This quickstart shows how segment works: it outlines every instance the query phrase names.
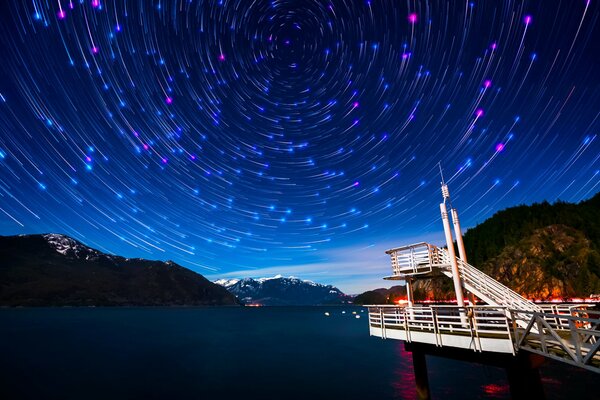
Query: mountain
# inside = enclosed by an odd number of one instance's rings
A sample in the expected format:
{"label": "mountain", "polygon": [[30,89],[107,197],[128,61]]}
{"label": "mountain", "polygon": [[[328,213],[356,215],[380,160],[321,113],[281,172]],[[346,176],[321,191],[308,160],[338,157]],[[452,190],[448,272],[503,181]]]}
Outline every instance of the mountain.
{"label": "mountain", "polygon": [[349,296],[347,296],[338,289],[330,285],[323,285],[307,280],[303,280],[293,277],[284,277],[278,275],[274,277],[255,279],[251,278],[239,279],[221,279],[214,282],[220,284],[236,296],[243,302],[247,304],[255,304],[272,306],[299,305],[340,304],[349,300]]}
{"label": "mountain", "polygon": [[406,286],[402,285],[396,285],[388,289],[384,288],[374,289],[376,290],[367,291],[357,296],[353,299],[353,303],[356,305],[387,304],[393,304],[399,302],[397,300],[406,299]]}
{"label": "mountain", "polygon": [[7,306],[114,306],[229,305],[239,304],[236,298],[221,286],[213,284],[201,275],[169,261],[165,262],[140,259],[130,259],[106,254],[91,248],[68,236],[57,234],[0,236],[0,305]]}
{"label": "mountain", "polygon": [[505,209],[496,213],[490,218],[465,232],[464,241],[469,262],[474,265],[480,265],[490,259],[499,255],[506,246],[514,245],[525,238],[531,236],[535,230],[553,225],[561,225],[570,227],[579,231],[590,241],[590,245],[597,251],[600,246],[600,192],[589,199],[576,204],[559,201],[553,204],[545,202],[528,205],[522,205]]}
{"label": "mountain", "polygon": [[[468,262],[500,282],[528,298],[541,300],[583,298],[600,293],[600,192],[590,199],[576,204],[572,203],[558,202],[551,204],[547,202],[513,207],[500,211],[482,223],[466,231],[464,239]],[[452,280],[445,278],[419,281],[414,285],[416,299],[454,299]],[[370,300],[386,303],[387,300],[367,292],[357,297],[365,296]]]}
{"label": "mountain", "polygon": [[550,203],[545,202],[528,206],[519,206],[500,211],[481,224],[467,231],[464,236],[465,245],[469,262],[504,284],[527,297],[544,300],[584,297],[600,293],[600,192],[590,199],[576,204],[563,202]]}
{"label": "mountain", "polygon": [[235,284],[241,280],[239,279],[220,279],[213,282],[214,283],[224,287],[227,288]]}

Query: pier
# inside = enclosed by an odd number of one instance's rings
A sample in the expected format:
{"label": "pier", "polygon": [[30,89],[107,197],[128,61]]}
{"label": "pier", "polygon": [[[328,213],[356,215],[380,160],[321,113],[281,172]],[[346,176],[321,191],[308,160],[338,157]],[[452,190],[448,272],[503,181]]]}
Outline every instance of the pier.
{"label": "pier", "polygon": [[[447,247],[443,248],[424,242],[390,249],[386,253],[391,257],[392,275],[383,279],[405,281],[407,289],[407,305],[368,305],[370,335],[382,338],[404,341],[406,349],[412,353],[418,399],[429,399],[426,359],[427,354],[481,363],[506,368],[511,394],[515,398],[544,398],[538,368],[547,358],[600,373],[600,319],[584,304],[538,305],[520,295],[468,263],[466,257],[457,210],[450,209],[459,256],[456,255],[447,209],[450,199],[447,185],[442,183],[443,202],[440,206]],[[447,278],[453,280],[457,306],[415,304],[413,285],[417,280]]]}

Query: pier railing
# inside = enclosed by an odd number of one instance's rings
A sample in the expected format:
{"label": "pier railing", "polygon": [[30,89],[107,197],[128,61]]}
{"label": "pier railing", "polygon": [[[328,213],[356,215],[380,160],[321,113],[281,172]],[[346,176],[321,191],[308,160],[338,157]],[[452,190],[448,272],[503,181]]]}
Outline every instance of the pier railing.
{"label": "pier railing", "polygon": [[[592,319],[586,310],[575,310],[572,315],[562,314],[553,314],[510,309],[513,326],[515,345],[516,349],[529,351],[553,359],[564,362],[599,373],[600,373],[600,320],[596,314]],[[519,326],[526,324],[524,329]]]}
{"label": "pier railing", "polygon": [[[426,277],[435,270],[440,272],[448,277],[452,277],[451,266],[453,262],[446,249],[424,242],[391,249],[385,252],[390,255],[392,267],[392,276],[385,279],[401,279]],[[542,311],[540,307],[471,265],[458,258],[456,260],[463,287],[488,304],[494,306],[533,311]]]}
{"label": "pier railing", "polygon": [[557,329],[570,330],[570,322],[568,318],[563,317],[568,316],[590,318],[590,309],[589,311],[590,304],[544,304],[540,306],[544,314],[544,318],[549,324]]}
{"label": "pier railing", "polygon": [[438,256],[436,247],[427,243],[424,242],[392,249],[385,252],[390,255],[393,274],[395,276],[414,276],[426,274],[432,272],[432,266],[438,264]]}
{"label": "pier railing", "polygon": [[[486,302],[486,303],[504,307],[523,309],[531,311],[541,311],[540,307],[504,285],[489,276],[480,270],[465,262],[460,259],[456,259],[463,284],[467,289]],[[451,271],[449,266],[451,261],[447,251],[444,249],[437,249],[443,261],[443,265],[448,265],[442,268],[442,272],[447,276],[451,276]]]}
{"label": "pier railing", "polygon": [[527,351],[600,373],[600,320],[598,315],[580,306],[558,306],[551,313],[492,306],[426,306],[406,307],[393,305],[385,306],[368,306],[371,335],[410,342],[416,342],[468,349],[481,352],[485,351],[511,353]]}
{"label": "pier railing", "polygon": [[[447,345],[454,347],[470,348],[475,351],[490,351],[513,352],[512,339],[512,327],[507,318],[505,309],[501,307],[487,306],[460,307],[452,306],[434,306],[412,307],[386,306],[369,306],[369,322],[372,329],[372,333],[383,338],[394,338],[408,341],[423,342],[441,346]],[[467,315],[466,324],[463,316]],[[500,343],[500,350],[498,340],[507,343]]]}

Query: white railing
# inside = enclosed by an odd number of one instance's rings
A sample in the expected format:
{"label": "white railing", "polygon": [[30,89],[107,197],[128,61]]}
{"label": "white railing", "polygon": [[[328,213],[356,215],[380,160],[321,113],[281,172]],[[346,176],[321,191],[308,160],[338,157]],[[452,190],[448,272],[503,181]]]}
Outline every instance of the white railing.
{"label": "white railing", "polygon": [[[424,242],[392,249],[385,251],[391,258],[393,276],[401,279],[406,277],[426,274],[432,272],[433,268],[438,268],[445,276],[452,277],[450,256],[446,250]],[[457,258],[457,262],[462,282],[465,288],[490,305],[541,312],[541,308],[471,265]]]}
{"label": "white railing", "polygon": [[[597,315],[593,318],[561,314],[552,314],[519,310],[510,310],[514,334],[515,348],[519,350],[525,350],[596,372],[600,374],[600,320]],[[520,327],[525,324],[525,328]]]}
{"label": "white railing", "polygon": [[[512,341],[512,326],[507,317],[506,309],[501,307],[485,306],[464,307],[450,306],[434,306],[412,307],[388,306],[369,306],[369,322],[371,327],[381,328],[381,338],[387,338],[387,332],[391,329],[399,329],[406,332],[406,340],[410,342],[416,333],[429,333],[435,335],[435,343],[438,347],[444,344],[444,335],[454,335],[470,337],[469,348],[478,351],[483,351],[480,339],[485,338],[502,339]],[[461,314],[468,316],[466,325],[462,320]]]}
{"label": "white railing", "polygon": [[[376,335],[385,338],[389,336],[397,338],[392,332],[402,330],[401,340],[429,343],[438,346],[460,347],[477,351],[493,351],[502,348],[504,352],[513,353],[520,351],[527,351],[593,371],[600,374],[600,316],[597,312],[563,306],[554,309],[571,309],[572,315],[561,313],[557,314],[490,306],[459,307],[455,306],[440,306],[406,307],[390,305],[391,306],[368,306],[370,327],[376,329]],[[469,339],[461,342],[447,340],[450,336]],[[461,313],[468,316],[466,325],[461,320]],[[503,346],[494,345],[489,341],[502,342]]]}
{"label": "white railing", "polygon": [[[540,307],[509,288],[500,283],[483,272],[458,258],[457,260],[459,270],[464,287],[490,305],[500,306],[509,308],[529,310],[530,311],[542,311]],[[442,249],[437,249],[444,263],[450,263],[450,258],[446,250]],[[442,272],[446,275],[451,277],[451,272],[450,267],[442,267]]]}
{"label": "white railing", "polygon": [[409,276],[426,274],[432,271],[432,266],[435,262],[435,247],[425,242],[401,247],[388,250],[386,253],[390,255],[391,259],[392,269],[394,276]]}
{"label": "white railing", "polygon": [[[465,288],[488,304],[506,308],[507,309],[521,309],[531,311],[543,312],[539,306],[528,300],[516,292],[497,281],[478,269],[467,263],[457,258],[457,262],[462,283]],[[445,249],[438,249],[438,252],[443,260],[449,263],[451,258]],[[441,270],[447,277],[452,277],[452,273],[450,267],[442,267]],[[517,324],[523,324],[520,320]],[[508,310],[506,312],[508,317]]]}
{"label": "white railing", "polygon": [[566,316],[571,316],[576,317],[589,318],[588,311],[590,304],[541,304],[540,306],[545,315],[544,318],[548,323],[556,329],[565,330],[570,330],[570,326],[569,319],[563,317]]}
{"label": "white railing", "polygon": [[[499,344],[498,339],[510,347],[500,351],[509,352],[525,350],[600,373],[600,320],[598,314],[593,315],[586,304],[570,305],[561,304],[538,306],[471,265],[457,258],[457,263],[463,287],[490,305],[464,307],[446,306],[401,307],[397,306],[369,306],[369,322],[376,335],[386,338],[389,330],[401,330],[404,334],[391,336],[411,342],[413,338],[430,343],[433,334],[437,346],[448,345],[482,351],[499,351],[493,343]],[[452,277],[451,260],[447,250],[425,243],[396,248],[387,251],[392,260],[393,278],[401,278],[428,273],[437,267],[445,276]],[[470,337],[470,342],[459,341],[456,337]],[[453,342],[446,342],[448,335],[453,336]]]}

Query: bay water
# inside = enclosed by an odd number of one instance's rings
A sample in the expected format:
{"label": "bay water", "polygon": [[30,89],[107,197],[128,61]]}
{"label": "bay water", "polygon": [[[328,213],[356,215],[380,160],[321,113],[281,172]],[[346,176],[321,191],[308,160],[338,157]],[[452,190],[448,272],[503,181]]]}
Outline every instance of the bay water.
{"label": "bay water", "polygon": [[[0,399],[291,399],[414,399],[415,393],[411,355],[405,351],[402,342],[369,337],[366,309],[358,307],[218,307],[212,308],[38,308],[0,309]],[[432,399],[510,398],[505,371],[498,368],[428,356],[427,360]],[[598,378],[596,374],[555,362],[549,362],[540,370],[548,399],[575,398],[596,398]]]}

